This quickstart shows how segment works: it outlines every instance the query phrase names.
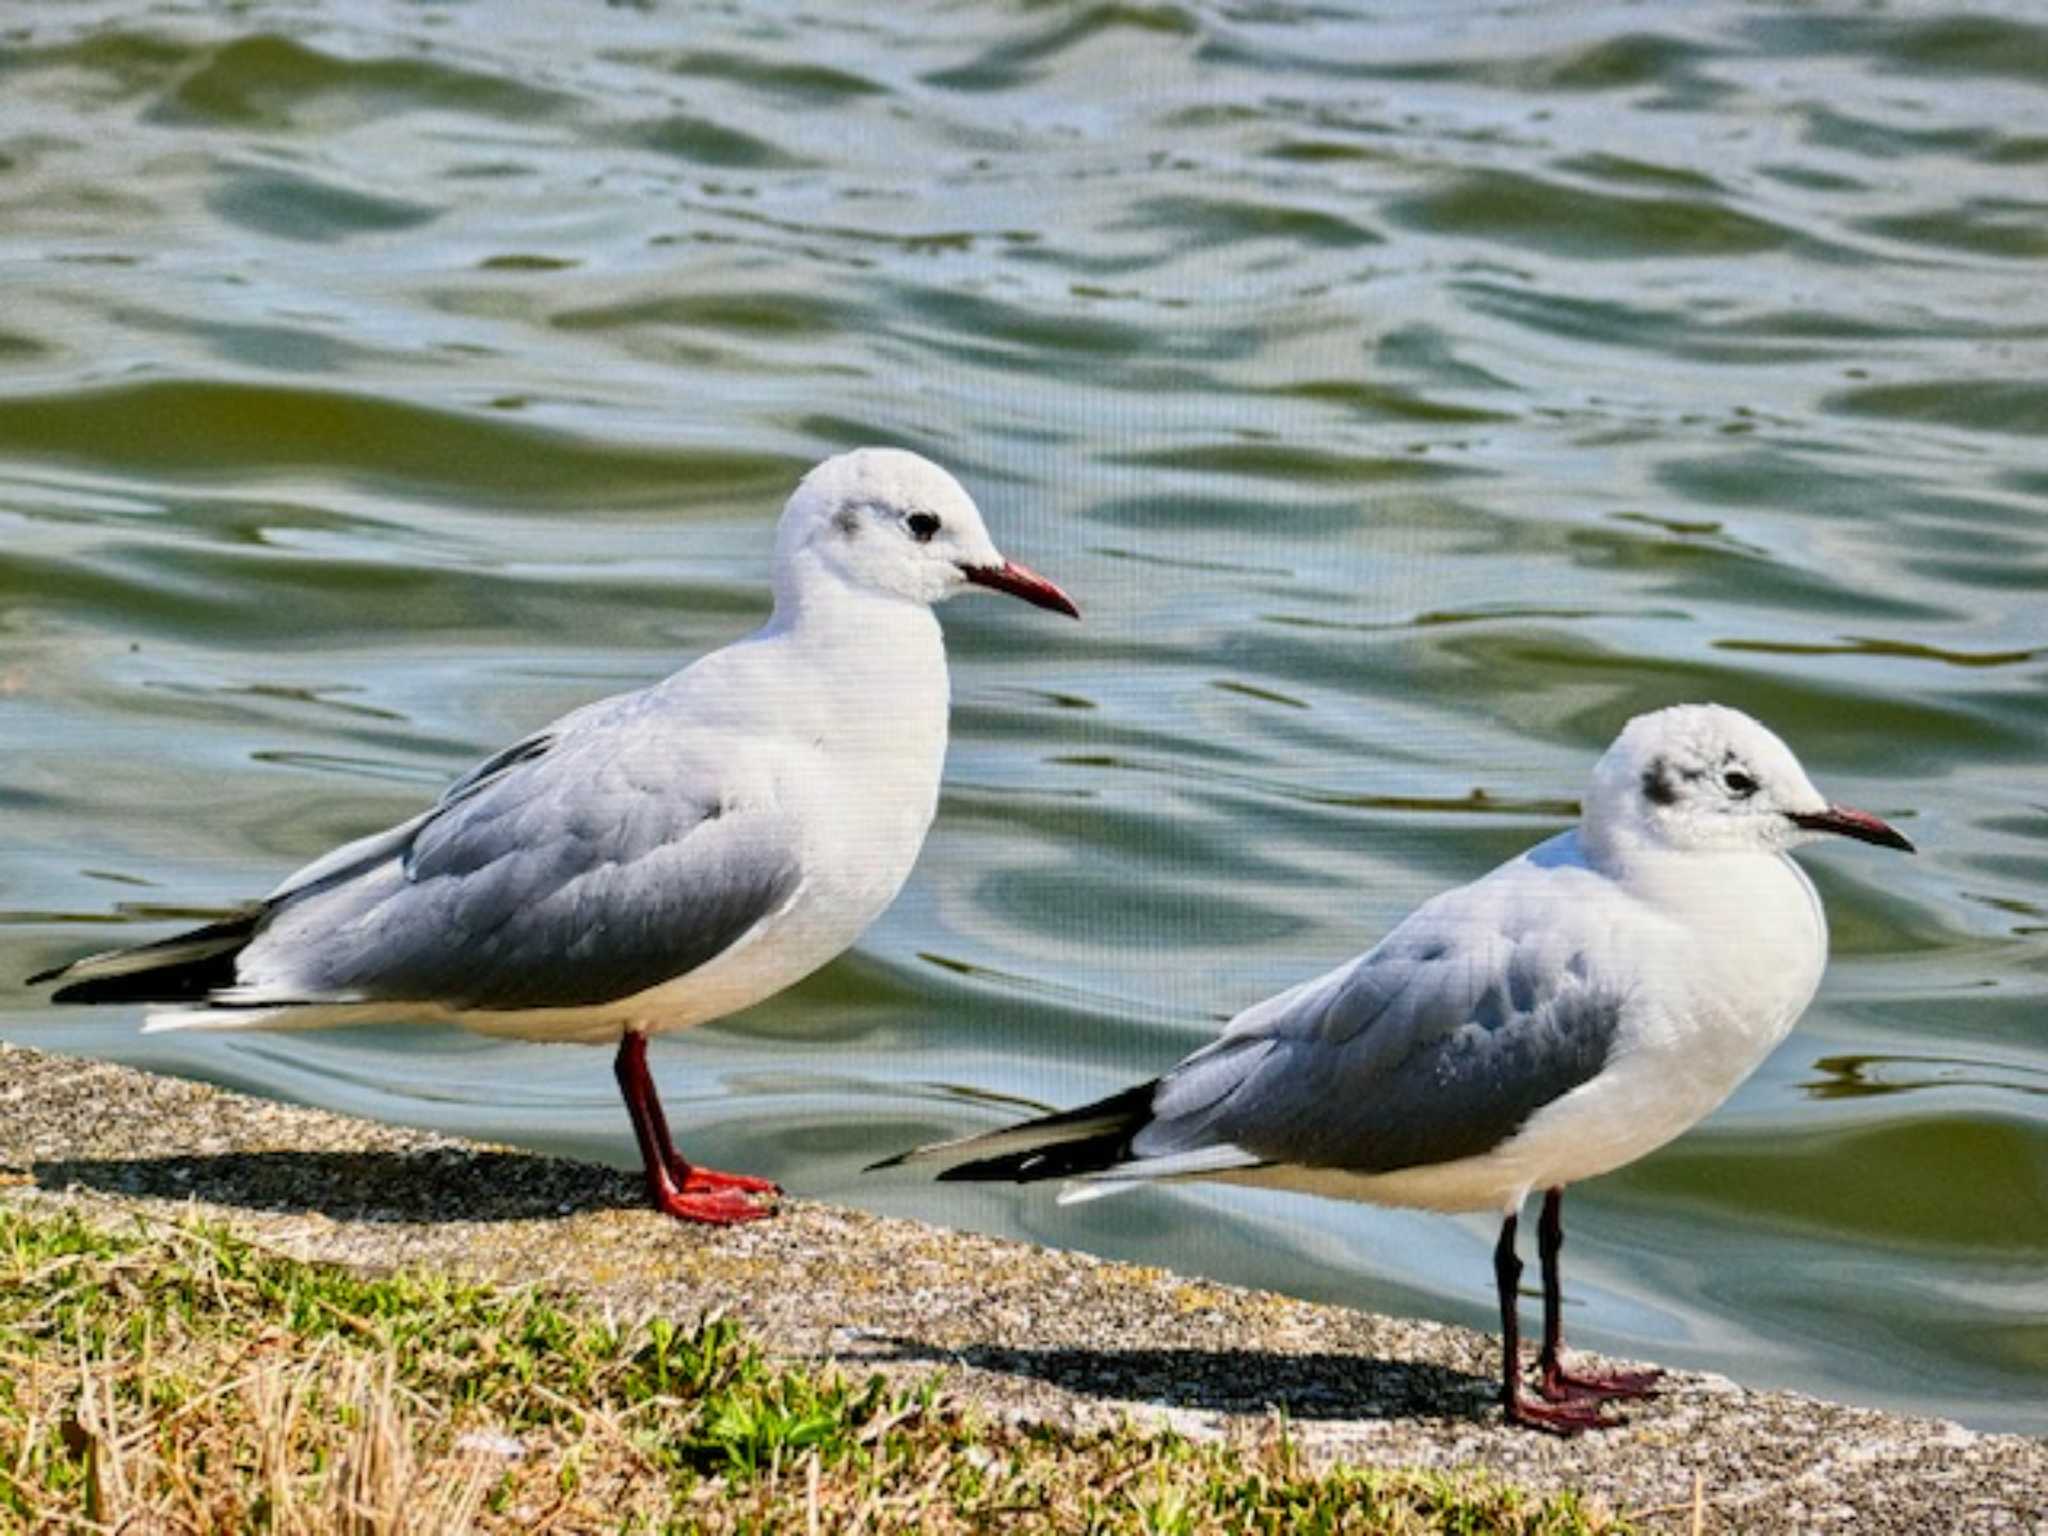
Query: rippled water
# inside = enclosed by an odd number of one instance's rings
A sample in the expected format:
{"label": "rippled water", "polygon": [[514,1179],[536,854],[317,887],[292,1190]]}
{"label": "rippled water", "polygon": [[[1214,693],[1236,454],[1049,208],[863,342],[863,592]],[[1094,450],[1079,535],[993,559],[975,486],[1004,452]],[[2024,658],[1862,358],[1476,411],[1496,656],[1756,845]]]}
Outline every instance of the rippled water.
{"label": "rippled water", "polygon": [[[950,608],[956,733],[941,817],[908,891],[856,952],[789,996],[656,1052],[686,1147],[816,1195],[1489,1326],[1491,1225],[1243,1192],[1159,1194],[1061,1212],[1047,1196],[856,1176],[873,1156],[1012,1114],[997,1095],[1068,1104],[1169,1064],[1237,1007],[1360,949],[1412,904],[1562,825],[1597,751],[1635,710],[1714,697],[1775,723],[1831,792],[1905,824],[1920,858],[1843,845],[1809,856],[1835,920],[1835,963],[1808,1021],[1715,1119],[1662,1154],[1573,1194],[1571,1326],[1581,1341],[1987,1424],[2048,1429],[2048,773],[2048,30],[2025,7],[1641,6],[942,5],[857,19],[770,2],[731,7],[258,2],[229,9],[107,3],[11,12],[0,30],[0,719],[5,719],[4,977],[251,896],[335,841],[406,815],[470,761],[577,702],[657,676],[762,614],[769,519],[801,466],[843,445],[888,440],[939,456],[974,488],[1005,546],[1077,594],[1086,626],[987,601]],[[143,1041],[128,1010],[75,1014],[14,985],[0,1033],[385,1117],[632,1162],[606,1053],[399,1031]]]}

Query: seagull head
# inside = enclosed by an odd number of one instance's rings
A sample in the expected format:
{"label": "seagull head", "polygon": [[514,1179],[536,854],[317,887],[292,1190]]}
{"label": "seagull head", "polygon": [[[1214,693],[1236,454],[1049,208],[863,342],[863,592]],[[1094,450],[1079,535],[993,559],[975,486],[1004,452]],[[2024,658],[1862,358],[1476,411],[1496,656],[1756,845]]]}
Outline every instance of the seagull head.
{"label": "seagull head", "polygon": [[997,550],[971,497],[950,473],[917,454],[890,448],[862,448],[824,460],[804,477],[787,504],[778,528],[777,561],[785,571],[804,561],[813,562],[849,586],[930,605],[972,586],[1009,593],[1035,605],[1079,618],[1078,609],[1056,585],[1003,555]]}
{"label": "seagull head", "polygon": [[1905,836],[1871,813],[1829,802],[1813,785],[1790,748],[1766,726],[1739,711],[1716,705],[1678,705],[1631,719],[1596,767],[1586,814],[1587,832],[1597,841],[1628,841],[1669,850],[1778,851],[1833,834],[1909,852],[1914,846]]}

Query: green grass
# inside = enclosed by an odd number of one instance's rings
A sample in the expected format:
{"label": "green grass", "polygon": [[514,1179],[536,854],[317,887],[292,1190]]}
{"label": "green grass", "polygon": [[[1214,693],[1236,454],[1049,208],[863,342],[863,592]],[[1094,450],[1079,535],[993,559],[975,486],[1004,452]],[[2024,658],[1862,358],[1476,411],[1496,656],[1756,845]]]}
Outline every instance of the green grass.
{"label": "green grass", "polygon": [[1095,1434],[997,1423],[956,1403],[935,1376],[910,1386],[773,1361],[729,1318],[608,1320],[582,1301],[425,1273],[372,1274],[285,1258],[211,1227],[159,1223],[116,1234],[77,1218],[0,1210],[0,1529],[394,1533],[479,1531],[1064,1530],[1118,1534],[1216,1530],[1571,1535],[1623,1528],[1573,1497],[1537,1498],[1484,1479],[1310,1467],[1280,1425],[1254,1443],[1215,1444],[1129,1427]]}

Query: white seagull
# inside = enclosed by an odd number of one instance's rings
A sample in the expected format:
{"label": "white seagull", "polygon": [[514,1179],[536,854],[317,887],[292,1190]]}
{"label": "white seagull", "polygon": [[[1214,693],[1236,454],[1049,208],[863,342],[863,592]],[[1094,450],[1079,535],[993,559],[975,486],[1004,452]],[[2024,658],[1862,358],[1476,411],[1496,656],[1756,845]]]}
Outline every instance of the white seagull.
{"label": "white seagull", "polygon": [[678,1218],[726,1224],[765,1215],[772,1182],[691,1165],[675,1151],[646,1062],[646,1037],[728,1015],[784,989],[845,950],[905,883],[935,814],[947,733],[950,684],[933,604],[978,585],[1078,618],[1057,586],[999,554],[969,493],[944,469],[910,452],[866,447],[821,462],[795,488],[776,528],[773,615],[761,629],[652,686],[585,705],[473,768],[418,817],[328,852],[245,911],[153,944],[91,956],[30,979],[62,981],[55,1002],[177,1004],[149,1012],[147,1030],[285,1028],[390,1020],[450,1021],[491,1035],[618,1044],[615,1071],[640,1145],[651,1203]]}
{"label": "white seagull", "polygon": [[[1597,764],[1581,822],[1477,880],[1427,901],[1362,957],[1240,1012],[1217,1039],[1153,1081],[1093,1104],[988,1134],[917,1149],[887,1162],[948,1160],[942,1180],[1075,1180],[1061,1200],[1084,1199],[1155,1180],[1211,1179],[1383,1204],[1504,1214],[1494,1261],[1504,1342],[1501,1400],[1508,1420],[1567,1434],[1604,1424],[1603,1399],[1646,1395],[1657,1373],[1579,1374],[1563,1361],[1558,1264],[1563,1186],[1619,1168],[1676,1137],[1719,1106],[1787,1034],[1815,994],[1826,962],[1827,928],[1817,891],[1786,851],[1827,832],[1910,852],[1911,842],[1875,816],[1826,802],[1779,737],[1748,716],[1716,705],[1682,705],[1634,718]],[[1522,1393],[1517,1306],[1517,1213],[1534,1189],[1546,1192],[1538,1234],[1545,1294],[1539,1402]]]}

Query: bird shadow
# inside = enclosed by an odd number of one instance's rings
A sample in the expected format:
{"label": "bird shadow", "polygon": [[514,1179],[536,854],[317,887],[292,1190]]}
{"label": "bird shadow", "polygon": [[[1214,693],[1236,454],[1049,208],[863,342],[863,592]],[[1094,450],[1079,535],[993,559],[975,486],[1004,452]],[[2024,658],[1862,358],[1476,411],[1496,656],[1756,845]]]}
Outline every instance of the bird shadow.
{"label": "bird shadow", "polygon": [[[277,1151],[100,1159],[51,1159],[30,1165],[37,1186],[57,1192],[77,1186],[111,1195],[178,1200],[273,1212],[320,1214],[336,1221],[394,1224],[525,1221],[645,1205],[637,1173],[525,1154],[446,1147],[404,1151]],[[1295,1420],[1479,1419],[1491,1410],[1498,1388],[1492,1379],[1430,1363],[1334,1352],[1290,1353],[1252,1349],[1023,1347],[975,1345],[950,1350],[916,1338],[891,1335],[861,1354],[874,1364],[949,1364],[1034,1380],[1083,1396],[1255,1416],[1276,1408]]]}
{"label": "bird shadow", "polygon": [[1260,1415],[1276,1408],[1295,1420],[1479,1419],[1492,1410],[1499,1390],[1493,1379],[1430,1363],[1325,1352],[1306,1353],[1188,1348],[1026,1348],[980,1344],[947,1351],[913,1338],[893,1337],[886,1341],[890,1352],[872,1357],[881,1363],[949,1364],[1034,1379],[1079,1395],[1140,1402],[1168,1408]]}
{"label": "bird shadow", "polygon": [[30,1171],[38,1186],[55,1191],[77,1186],[109,1194],[185,1200],[264,1211],[317,1213],[335,1220],[393,1224],[521,1221],[643,1205],[646,1199],[638,1176],[609,1168],[511,1152],[477,1151],[450,1147],[407,1151],[274,1151],[117,1159],[65,1159],[34,1162]]}

